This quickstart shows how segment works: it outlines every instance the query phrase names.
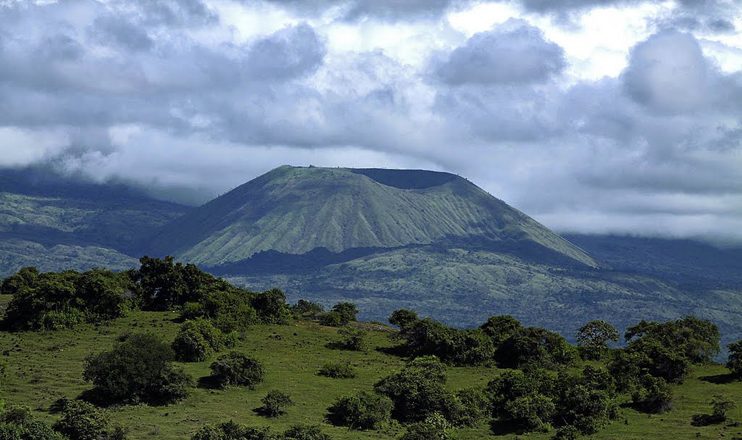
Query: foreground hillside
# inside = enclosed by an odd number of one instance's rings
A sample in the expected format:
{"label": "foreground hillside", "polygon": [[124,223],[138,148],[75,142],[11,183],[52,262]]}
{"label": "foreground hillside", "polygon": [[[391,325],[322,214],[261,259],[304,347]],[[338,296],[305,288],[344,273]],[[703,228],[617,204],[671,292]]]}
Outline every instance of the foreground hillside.
{"label": "foreground hillside", "polygon": [[[327,408],[336,398],[371,388],[379,379],[402,369],[406,360],[384,351],[396,344],[390,340],[391,330],[385,326],[359,323],[354,325],[368,331],[369,351],[357,352],[329,349],[326,343],[338,339],[338,329],[322,326],[314,322],[299,321],[288,325],[258,325],[250,327],[235,349],[262,361],[266,370],[265,380],[253,390],[237,387],[220,390],[197,388],[183,402],[165,406],[134,405],[109,408],[111,417],[129,430],[129,439],[187,439],[201,426],[230,420],[252,426],[269,426],[278,431],[297,423],[318,424],[334,439],[396,439],[405,429],[394,423],[378,431],[358,431],[332,426],[324,420]],[[82,363],[89,354],[106,350],[115,344],[119,335],[132,331],[156,333],[166,340],[172,340],[178,331],[177,312],[132,312],[127,316],[99,326],[86,325],[70,330],[47,332],[0,333],[0,346],[8,366],[2,389],[7,404],[27,405],[44,420],[51,422],[59,416],[49,410],[58,399],[64,397],[74,399],[91,387],[82,380]],[[725,379],[728,370],[720,366],[695,367],[684,383],[673,387],[675,396],[672,411],[663,414],[649,415],[622,407],[619,418],[590,438],[601,439],[692,439],[742,438],[742,427],[725,424],[701,427],[690,426],[691,415],[709,413],[709,396],[722,393],[742,400],[742,382],[730,382]],[[504,371],[491,366],[448,367],[448,387],[453,390],[485,385]],[[290,394],[295,403],[286,414],[275,419],[267,419],[252,411],[261,406],[260,399],[270,390],[279,390]],[[493,438],[510,439],[550,439],[554,432],[542,433],[493,435],[487,423],[483,422],[474,427],[455,429],[454,434],[458,440]],[[358,376],[352,379],[332,379],[315,374],[324,363],[335,361],[350,361]],[[202,362],[179,364],[196,378],[208,375],[211,357]],[[729,419],[742,420],[742,405],[729,412]],[[1,296],[0,305],[9,302],[9,296]]]}

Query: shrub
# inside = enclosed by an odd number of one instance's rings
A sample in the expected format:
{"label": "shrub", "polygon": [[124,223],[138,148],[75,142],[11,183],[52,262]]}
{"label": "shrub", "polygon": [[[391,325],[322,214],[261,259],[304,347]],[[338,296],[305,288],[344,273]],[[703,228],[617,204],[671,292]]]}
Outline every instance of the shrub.
{"label": "shrub", "polygon": [[347,379],[356,377],[356,373],[354,369],[348,361],[343,363],[328,363],[322,366],[318,372],[318,375],[324,376],[332,378],[338,378]]}
{"label": "shrub", "polygon": [[137,288],[143,309],[161,311],[170,310],[189,302],[194,302],[200,300],[201,290],[207,285],[218,282],[216,278],[202,271],[192,264],[175,263],[172,257],[168,256],[163,259],[144,257],[140,258],[140,269],[132,274]]}
{"label": "shrub", "polygon": [[320,315],[320,321],[321,325],[338,327],[343,326],[355,321],[358,313],[358,309],[353,303],[342,302],[337,304],[328,312]]}
{"label": "shrub", "polygon": [[213,426],[205,426],[200,429],[192,436],[191,440],[278,440],[275,436],[270,433],[268,428],[253,428],[237,424],[232,421]]}
{"label": "shrub", "polygon": [[697,414],[692,416],[691,424],[694,426],[705,426],[722,423],[727,420],[727,412],[736,407],[735,402],[727,396],[723,395],[714,395],[711,400],[710,403],[712,407],[712,414]]}
{"label": "shrub", "polygon": [[366,332],[358,329],[348,328],[343,328],[337,331],[341,338],[340,340],[332,342],[327,345],[331,348],[354,351],[367,351],[366,336]]}
{"label": "shrub", "polygon": [[181,316],[186,319],[191,319],[195,317],[203,317],[211,320],[212,324],[223,332],[227,333],[246,330],[249,326],[260,322],[257,312],[252,304],[253,293],[235,287],[223,280],[219,280],[201,289],[199,303],[188,303],[182,312]]}
{"label": "shrub", "polygon": [[53,428],[71,439],[80,440],[122,440],[126,437],[122,428],[112,426],[107,414],[103,411],[86,402],[80,401],[65,401],[63,404],[62,417],[54,424]]}
{"label": "shrub", "polygon": [[225,387],[231,385],[245,386],[253,390],[258,383],[262,382],[264,373],[263,368],[260,362],[245,355],[237,352],[233,352],[219,357],[210,366],[212,373],[211,378],[218,387]]}
{"label": "shrub", "polygon": [[342,317],[339,313],[332,311],[325,313],[320,315],[319,320],[322,325],[332,327],[340,327],[346,324],[343,321]]}
{"label": "shrub", "polygon": [[727,360],[726,366],[731,372],[734,377],[738,379],[742,379],[742,340],[740,340],[735,342],[728,345],[729,353],[728,362]]}
{"label": "shrub", "polygon": [[273,390],[268,393],[261,401],[264,405],[258,410],[261,414],[267,417],[277,417],[285,413],[287,408],[294,404],[289,395],[279,391]]}
{"label": "shrub", "polygon": [[495,355],[499,365],[509,368],[522,368],[526,367],[549,368],[569,365],[576,359],[576,353],[574,347],[570,346],[564,338],[558,334],[541,328],[530,327],[518,330],[514,333],[499,346]]}
{"label": "shrub", "polygon": [[557,430],[555,434],[552,438],[552,440],[577,440],[581,435],[580,430],[573,426],[567,425],[561,427]]}
{"label": "shrub", "polygon": [[413,356],[422,356],[433,355],[445,362],[460,365],[474,365],[483,363],[493,358],[494,352],[494,346],[490,338],[481,330],[463,330],[452,328],[434,320],[427,318],[422,320],[418,320],[411,323],[401,331],[399,337],[404,340],[408,353]]}
{"label": "shrub", "polygon": [[320,427],[316,426],[297,425],[290,428],[283,433],[283,440],[332,440],[330,436],[321,431]]}
{"label": "shrub", "polygon": [[529,394],[507,402],[501,411],[501,420],[511,426],[527,432],[548,429],[549,422],[555,411],[555,404],[549,397],[539,394]]}
{"label": "shrub", "polygon": [[85,362],[83,376],[85,380],[93,383],[97,397],[110,402],[136,403],[141,402],[160,404],[179,400],[187,396],[188,388],[192,382],[189,376],[173,367],[174,354],[171,348],[154,335],[148,334],[133,334],[115,345],[112,350],[89,356]]}
{"label": "shrub", "polygon": [[570,383],[562,388],[556,404],[555,423],[559,425],[570,425],[578,429],[582,434],[589,435],[596,433],[607,423],[615,410],[615,405],[606,392],[589,388],[581,384],[574,385]]}
{"label": "shrub", "polygon": [[289,322],[291,318],[291,312],[286,302],[285,294],[280,289],[274,289],[258,294],[252,296],[251,305],[255,310],[260,321],[267,324],[285,324]]}
{"label": "shrub", "polygon": [[652,376],[647,374],[642,377],[639,383],[639,387],[632,393],[632,401],[634,405],[638,410],[649,413],[662,413],[668,411],[672,408],[672,392],[669,386],[665,380],[661,378]]}
{"label": "shrub", "polygon": [[393,312],[388,319],[389,323],[398,327],[403,331],[419,320],[417,313],[406,309],[400,309]]}
{"label": "shrub", "polygon": [[423,421],[410,425],[405,433],[399,440],[450,440],[451,438],[449,431],[450,426],[442,415],[438,414],[432,414]]}
{"label": "shrub", "polygon": [[445,368],[436,357],[421,357],[415,359],[406,365],[399,373],[393,374],[379,381],[375,386],[376,391],[390,398],[394,402],[393,417],[402,422],[416,422],[424,420],[433,413],[440,413],[450,418],[449,410],[453,405],[454,395],[445,388],[446,378]]}
{"label": "shrub", "polygon": [[456,426],[474,426],[488,415],[489,411],[489,401],[483,390],[476,388],[462,389],[455,393],[455,405],[449,409],[451,423]]}
{"label": "shrub", "polygon": [[203,361],[212,354],[226,347],[234,345],[234,337],[226,337],[220,330],[216,328],[207,320],[200,318],[182,324],[172,346],[178,360],[185,362],[196,362]]}
{"label": "shrub", "polygon": [[328,419],[332,424],[340,426],[347,426],[353,429],[367,430],[368,429],[376,429],[381,425],[389,421],[393,405],[392,401],[388,397],[373,393],[364,391],[350,397],[343,397],[337,400],[328,410]]}
{"label": "shrub", "polygon": [[312,319],[317,317],[324,313],[324,309],[323,306],[317,303],[309,301],[302,299],[300,299],[297,304],[291,307],[291,311],[296,318]]}
{"label": "shrub", "polygon": [[33,418],[30,411],[26,408],[19,408],[15,407],[7,409],[0,414],[0,440],[67,440],[63,435],[55,431],[47,425]]}

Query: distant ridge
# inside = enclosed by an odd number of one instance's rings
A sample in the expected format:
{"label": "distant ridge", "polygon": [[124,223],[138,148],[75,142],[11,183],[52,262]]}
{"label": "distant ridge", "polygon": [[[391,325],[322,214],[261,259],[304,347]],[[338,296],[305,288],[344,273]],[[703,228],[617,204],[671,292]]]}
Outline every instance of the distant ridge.
{"label": "distant ridge", "polygon": [[321,248],[337,253],[357,248],[393,248],[451,242],[507,244],[512,249],[518,242],[531,249],[536,245],[544,249],[544,254],[558,254],[586,266],[597,266],[597,262],[580,249],[524,214],[492,196],[467,180],[453,174],[421,170],[357,169],[281,166],[190,212],[162,228],[152,239],[152,253],[158,255],[173,254],[185,260],[210,266],[232,263],[247,259],[260,252],[273,251],[289,254],[302,254]]}

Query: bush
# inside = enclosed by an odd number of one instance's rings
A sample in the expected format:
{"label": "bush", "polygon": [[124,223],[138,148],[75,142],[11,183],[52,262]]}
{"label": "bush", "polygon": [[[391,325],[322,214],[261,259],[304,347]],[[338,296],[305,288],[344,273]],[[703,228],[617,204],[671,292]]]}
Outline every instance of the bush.
{"label": "bush", "polygon": [[270,433],[268,428],[253,428],[237,424],[232,421],[213,426],[205,426],[200,429],[192,436],[191,440],[278,440],[275,436]]}
{"label": "bush", "polygon": [[445,418],[439,414],[432,414],[423,421],[413,424],[408,427],[406,432],[399,440],[450,440],[451,436],[448,432],[450,427]]}
{"label": "bush", "polygon": [[454,405],[454,395],[445,388],[446,376],[445,366],[435,357],[421,357],[415,359],[406,365],[399,373],[393,374],[379,381],[375,386],[376,391],[390,398],[394,402],[393,417],[402,422],[415,422],[422,421],[434,413],[440,413],[447,417],[452,417],[449,411]]}
{"label": "bush", "polygon": [[296,318],[313,319],[319,317],[324,311],[323,306],[317,303],[309,301],[302,299],[300,299],[297,304],[291,307],[291,311]]}
{"label": "bush", "polygon": [[555,368],[572,364],[576,358],[576,352],[574,347],[570,346],[564,338],[558,334],[541,328],[530,327],[520,329],[514,333],[498,347],[495,356],[500,366],[508,368]]}
{"label": "bush", "polygon": [[578,429],[582,434],[589,435],[596,433],[606,424],[615,411],[615,404],[605,391],[591,389],[581,384],[574,385],[570,383],[562,388],[556,404],[555,423],[559,425],[570,425]]}
{"label": "bush", "polygon": [[388,397],[373,393],[363,391],[354,396],[339,398],[328,410],[328,420],[333,424],[339,426],[347,426],[353,429],[367,430],[368,429],[376,429],[381,425],[390,420],[393,403]]}
{"label": "bush", "polygon": [[291,318],[291,312],[286,302],[285,294],[280,289],[274,289],[252,296],[251,304],[257,313],[260,322],[267,324],[285,324],[289,322]]}
{"label": "bush", "polygon": [[356,373],[354,369],[348,361],[343,363],[329,363],[322,366],[318,372],[318,376],[319,375],[332,378],[338,378],[347,379],[356,377]]}
{"label": "bush", "polygon": [[366,332],[358,329],[348,328],[343,328],[337,331],[342,338],[340,340],[329,343],[328,347],[336,349],[355,351],[367,351],[366,336]]}
{"label": "bush", "polygon": [[573,426],[567,425],[561,427],[557,430],[555,434],[552,438],[552,440],[577,440],[581,435],[580,430]]}
{"label": "bush", "polygon": [[477,365],[492,359],[494,354],[494,346],[490,338],[481,330],[463,330],[452,328],[434,320],[427,318],[422,320],[418,320],[411,323],[401,331],[399,337],[403,339],[408,353],[413,356],[436,356],[444,362],[460,365]]}
{"label": "bush", "polygon": [[47,425],[33,418],[30,411],[26,408],[9,408],[0,414],[0,440],[67,440],[63,435],[55,431]]}
{"label": "bush", "polygon": [[116,318],[122,316],[129,306],[125,294],[130,282],[126,275],[96,269],[82,274],[72,271],[39,274],[34,268],[26,268],[5,280],[1,288],[3,292],[12,294],[13,296],[5,311],[4,326],[11,330],[54,330],[73,327],[84,322],[99,322]]}
{"label": "bush", "polygon": [[202,288],[200,292],[200,300],[196,303],[187,303],[182,310],[181,317],[185,319],[191,319],[202,317],[210,320],[214,326],[226,334],[235,331],[244,331],[251,325],[260,322],[258,313],[252,305],[253,294],[245,290],[237,288],[222,280],[217,281]]}
{"label": "bush", "polygon": [[279,391],[273,390],[268,393],[261,401],[264,405],[259,409],[259,413],[267,417],[277,417],[285,413],[288,407],[294,405],[294,404],[289,395]]}
{"label": "bush", "polygon": [[148,334],[133,334],[116,344],[112,350],[89,356],[85,362],[83,376],[85,380],[93,383],[96,396],[108,402],[136,403],[141,402],[157,404],[169,403],[187,397],[188,389],[192,382],[189,376],[173,367],[174,354],[171,348],[154,335]]}
{"label": "bush", "polygon": [[71,439],[80,440],[122,440],[126,438],[125,433],[122,428],[112,426],[107,414],[103,411],[86,402],[80,401],[65,401],[63,404],[62,415],[60,419],[54,424],[53,428]]}
{"label": "bush", "polygon": [[483,390],[476,388],[462,389],[455,393],[455,405],[449,409],[451,423],[456,426],[474,426],[480,421],[488,416],[489,412],[489,401]]}
{"label": "bush", "polygon": [[417,313],[406,309],[400,309],[393,312],[388,319],[389,323],[398,327],[403,331],[419,320]]}
{"label": "bush", "polygon": [[200,318],[182,324],[172,346],[178,360],[185,362],[196,362],[203,361],[212,354],[225,348],[234,346],[235,336],[226,337],[220,330],[216,328],[207,320]]}
{"label": "bush", "polygon": [[230,385],[245,386],[253,390],[257,384],[263,381],[264,372],[261,363],[243,354],[236,352],[232,352],[218,357],[216,361],[212,363],[210,367],[212,372],[211,378],[216,385],[223,388]]}
{"label": "bush", "polygon": [[330,436],[321,431],[320,427],[316,426],[297,425],[290,428],[283,433],[283,440],[332,440]]}
{"label": "bush", "polygon": [[649,413],[662,413],[668,411],[672,408],[672,392],[669,386],[665,380],[661,378],[652,376],[647,374],[640,379],[639,386],[632,394],[632,402],[638,410]]}
{"label": "bush", "polygon": [[730,371],[733,376],[739,380],[742,380],[742,340],[740,340],[735,342],[728,345],[729,353],[728,362],[727,360],[726,366]]}
{"label": "bush", "polygon": [[697,414],[692,416],[691,424],[694,426],[706,426],[714,424],[719,424],[725,422],[727,419],[727,412],[736,407],[735,402],[727,396],[721,395],[714,395],[710,401],[712,408],[712,414]]}
{"label": "bush", "polygon": [[327,326],[339,327],[344,326],[352,322],[356,321],[358,312],[357,308],[353,303],[342,302],[337,304],[328,312],[320,315],[320,324]]}
{"label": "bush", "polygon": [[549,397],[539,394],[530,394],[515,399],[506,403],[501,412],[501,421],[515,428],[526,432],[535,431],[547,431],[551,418],[556,410],[554,402]]}

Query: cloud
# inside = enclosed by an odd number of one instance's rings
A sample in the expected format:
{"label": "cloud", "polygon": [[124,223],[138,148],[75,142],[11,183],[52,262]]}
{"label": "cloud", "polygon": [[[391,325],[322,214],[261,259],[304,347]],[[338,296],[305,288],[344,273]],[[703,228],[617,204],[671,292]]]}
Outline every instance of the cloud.
{"label": "cloud", "polygon": [[664,31],[635,46],[631,52],[629,66],[623,74],[623,80],[627,91],[633,99],[660,112],[673,113],[681,113],[697,111],[706,111],[710,107],[724,106],[726,102],[734,106],[734,100],[740,96],[739,76],[725,77],[711,61],[704,56],[700,44],[692,35],[675,31]]}
{"label": "cloud", "polygon": [[[478,34],[460,34],[441,20],[429,20],[465,4],[457,1],[411,2],[369,2],[358,0],[272,2],[274,23],[243,35],[225,17],[231,4],[250,20],[260,21],[262,10],[249,1],[142,2],[71,0],[3,6],[0,15],[0,166],[16,167],[48,162],[58,170],[100,181],[125,181],[165,197],[188,202],[205,200],[281,164],[411,167],[439,169],[459,173],[540,220],[564,230],[660,233],[663,228],[678,235],[711,234],[716,224],[720,235],[741,237],[738,226],[742,215],[742,76],[729,61],[722,71],[707,52],[709,35],[701,48],[694,33],[663,29],[626,51],[627,66],[622,73],[595,80],[580,80],[573,72],[581,68],[566,42],[564,49],[544,36],[564,43],[568,28],[549,27],[550,19],[533,13],[556,14],[557,8],[586,11],[596,2],[525,2],[530,10],[521,17]],[[412,36],[426,35],[423,42],[416,41],[413,62],[388,30],[403,24]],[[738,59],[734,40],[726,36],[724,57]],[[702,5],[686,3],[674,12],[700,9]],[[339,42],[352,29],[353,43]]]}
{"label": "cloud", "polygon": [[562,48],[551,42],[546,41],[541,31],[521,20],[512,19],[490,31],[475,34],[463,45],[452,51],[435,69],[435,74],[446,83],[454,85],[469,84],[524,83],[541,82],[562,71],[566,64]]}

